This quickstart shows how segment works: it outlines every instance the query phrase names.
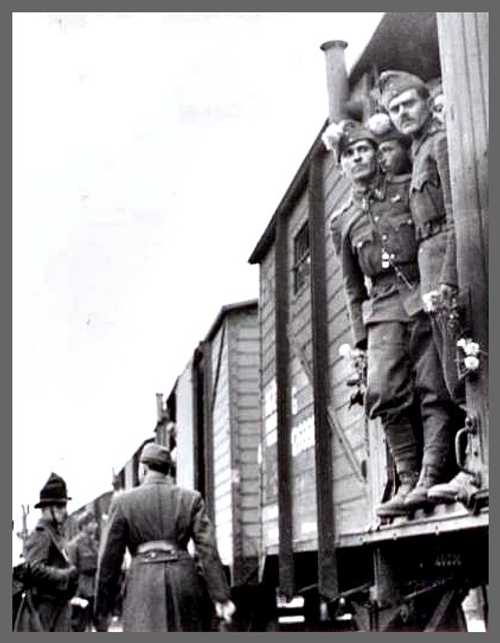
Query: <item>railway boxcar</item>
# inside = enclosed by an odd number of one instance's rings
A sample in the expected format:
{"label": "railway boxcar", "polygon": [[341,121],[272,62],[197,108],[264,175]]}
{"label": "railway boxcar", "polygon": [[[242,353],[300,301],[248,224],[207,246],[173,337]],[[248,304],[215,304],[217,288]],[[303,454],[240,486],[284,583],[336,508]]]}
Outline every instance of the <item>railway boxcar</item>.
{"label": "railway boxcar", "polygon": [[[486,209],[487,205],[488,15],[439,13],[386,14],[359,60],[347,76],[344,60],[344,41],[325,42],[330,120],[340,120],[346,100],[358,101],[368,115],[370,91],[380,71],[400,68],[417,74],[427,81],[441,76],[447,103],[447,125],[464,334],[479,342],[482,352],[479,375],[467,380],[467,422],[457,435],[457,466],[473,473],[481,487],[472,504],[439,505],[431,512],[417,511],[415,516],[381,524],[374,513],[388,483],[387,451],[379,423],[367,422],[361,407],[350,408],[349,368],[338,352],[341,345],[350,341],[350,327],[339,266],[329,235],[329,218],[346,201],[348,186],[331,156],[324,151],[319,133],[251,256],[250,263],[260,265],[260,300],[261,372],[263,432],[263,546],[268,582],[275,583],[286,598],[303,593],[313,621],[321,615],[321,597],[330,609],[330,615],[349,599],[359,629],[461,629],[464,625],[460,608],[464,588],[487,584],[488,562],[488,497],[487,238]],[[472,315],[472,310],[483,310],[485,315]]]}
{"label": "railway boxcar", "polygon": [[259,345],[257,301],[253,300],[223,307],[203,341],[198,346],[167,400],[170,420],[175,420],[177,485],[198,489],[205,497],[209,514],[214,522],[220,555],[229,572],[231,584],[235,586],[256,582],[261,549],[259,450],[260,438]]}

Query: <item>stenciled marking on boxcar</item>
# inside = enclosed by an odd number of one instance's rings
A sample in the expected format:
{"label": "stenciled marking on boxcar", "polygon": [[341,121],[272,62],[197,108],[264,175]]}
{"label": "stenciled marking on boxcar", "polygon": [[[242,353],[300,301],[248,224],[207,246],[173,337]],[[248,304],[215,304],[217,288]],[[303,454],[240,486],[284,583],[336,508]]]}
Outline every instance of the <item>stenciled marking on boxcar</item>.
{"label": "stenciled marking on boxcar", "polygon": [[291,440],[292,446],[292,457],[295,457],[307,449],[314,447],[315,442],[314,439],[314,416],[312,415],[297,424],[292,428]]}

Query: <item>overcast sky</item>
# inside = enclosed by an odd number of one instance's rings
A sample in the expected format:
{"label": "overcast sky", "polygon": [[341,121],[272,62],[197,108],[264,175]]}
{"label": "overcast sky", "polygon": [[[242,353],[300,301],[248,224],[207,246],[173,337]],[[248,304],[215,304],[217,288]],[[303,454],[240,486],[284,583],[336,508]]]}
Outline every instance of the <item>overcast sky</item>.
{"label": "overcast sky", "polygon": [[[119,470],[143,440],[152,436],[156,418],[155,392],[169,393],[197,344],[204,337],[222,305],[258,296],[258,268],[246,262],[328,114],[324,55],[318,46],[327,39],[347,39],[346,61],[349,69],[361,52],[383,14],[333,13],[67,13],[15,13],[13,20],[13,515],[16,530],[20,528],[20,504],[33,504],[52,470],[66,478],[71,497],[70,512],[111,487],[112,468]],[[31,508],[30,526],[39,513]]]}

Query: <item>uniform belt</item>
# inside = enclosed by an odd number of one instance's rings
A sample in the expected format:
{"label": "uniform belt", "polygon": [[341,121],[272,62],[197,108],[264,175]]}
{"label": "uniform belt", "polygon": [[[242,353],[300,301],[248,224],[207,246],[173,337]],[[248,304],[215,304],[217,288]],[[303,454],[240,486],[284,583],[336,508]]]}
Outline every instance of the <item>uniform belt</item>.
{"label": "uniform belt", "polygon": [[443,231],[446,231],[451,228],[445,218],[435,221],[432,220],[417,224],[416,229],[416,237],[417,241],[422,241],[431,237]]}
{"label": "uniform belt", "polygon": [[418,282],[419,278],[419,274],[418,265],[411,263],[407,264],[398,264],[397,268],[400,274],[395,271],[394,268],[390,268],[372,277],[371,278],[373,288],[378,288],[393,284],[399,285],[403,277],[409,282],[414,283]]}
{"label": "uniform belt", "polygon": [[137,547],[136,554],[143,554],[153,552],[178,553],[182,551],[186,551],[185,549],[181,549],[176,543],[164,540],[158,540],[154,541],[149,541],[141,544]]}

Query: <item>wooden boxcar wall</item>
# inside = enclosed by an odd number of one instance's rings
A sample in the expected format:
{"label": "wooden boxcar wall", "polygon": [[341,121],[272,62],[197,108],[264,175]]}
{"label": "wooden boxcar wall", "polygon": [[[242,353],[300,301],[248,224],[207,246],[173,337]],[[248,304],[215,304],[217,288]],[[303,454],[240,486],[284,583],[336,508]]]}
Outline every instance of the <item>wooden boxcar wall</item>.
{"label": "wooden boxcar wall", "polygon": [[446,111],[453,207],[457,240],[457,260],[460,290],[470,295],[470,333],[483,349],[479,377],[467,383],[467,412],[475,414],[478,420],[478,432],[474,439],[469,467],[481,473],[483,486],[488,487],[489,441],[488,375],[488,143],[489,121],[489,18],[487,12],[443,13],[437,14],[441,64],[443,72],[443,88],[446,99]]}
{"label": "wooden boxcar wall", "polygon": [[188,364],[178,379],[176,386],[176,434],[177,438],[176,451],[176,481],[178,485],[190,489],[195,489],[194,448],[194,411],[193,388],[193,374],[192,361],[190,360]]}
{"label": "wooden boxcar wall", "polygon": [[263,549],[269,552],[277,549],[279,541],[278,506],[277,415],[277,399],[275,341],[275,274],[274,270],[275,256],[274,248],[272,246],[260,265],[259,308],[260,352],[262,400],[262,440],[261,444],[262,494]]}
{"label": "wooden boxcar wall", "polygon": [[259,336],[257,322],[257,306],[236,308],[227,312],[221,326],[211,342],[212,392],[213,459],[215,522],[218,546],[223,562],[230,567],[232,584],[247,582],[256,570],[261,546],[260,509],[260,479],[258,461],[258,449],[260,437],[259,350]]}

